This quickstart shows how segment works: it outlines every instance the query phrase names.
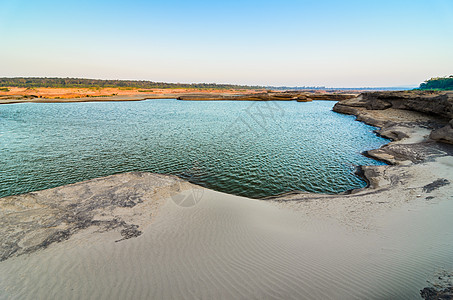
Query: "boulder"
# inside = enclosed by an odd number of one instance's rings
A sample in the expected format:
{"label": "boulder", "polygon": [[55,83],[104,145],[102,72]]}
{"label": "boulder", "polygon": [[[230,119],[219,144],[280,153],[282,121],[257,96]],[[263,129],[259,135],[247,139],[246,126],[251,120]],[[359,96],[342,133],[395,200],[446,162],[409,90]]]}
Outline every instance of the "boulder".
{"label": "boulder", "polygon": [[447,125],[431,132],[430,137],[433,140],[446,143],[453,144],[453,118]]}

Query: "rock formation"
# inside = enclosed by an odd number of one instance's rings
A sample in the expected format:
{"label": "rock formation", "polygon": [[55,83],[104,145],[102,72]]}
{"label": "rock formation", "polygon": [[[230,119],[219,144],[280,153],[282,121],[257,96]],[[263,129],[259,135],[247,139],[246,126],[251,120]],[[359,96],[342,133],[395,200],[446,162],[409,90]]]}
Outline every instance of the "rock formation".
{"label": "rock formation", "polygon": [[431,139],[442,142],[453,144],[453,118],[447,125],[431,132],[430,137]]}
{"label": "rock formation", "polygon": [[287,91],[285,92],[268,92],[264,93],[244,94],[239,95],[205,94],[192,94],[182,95],[177,98],[179,100],[220,100],[263,101],[291,101],[295,100],[299,102],[307,102],[315,100],[322,100],[337,101],[349,99],[354,98],[358,95],[354,94],[345,94],[331,93],[327,94],[319,93],[314,93],[295,91]]}
{"label": "rock formation", "polygon": [[[453,92],[449,91],[442,92],[426,91],[401,91],[397,92],[373,92],[363,93],[356,98],[340,101],[335,105],[333,110],[340,113],[356,115],[358,120],[377,127],[384,127],[383,133],[386,127],[391,127],[390,123],[382,120],[378,120],[373,118],[371,111],[380,110],[384,111],[390,109],[411,111],[432,116],[438,124],[443,124],[443,126],[432,126],[432,131],[429,137],[433,140],[446,143],[453,143],[453,105]],[[401,138],[396,131],[386,136],[392,139]]]}

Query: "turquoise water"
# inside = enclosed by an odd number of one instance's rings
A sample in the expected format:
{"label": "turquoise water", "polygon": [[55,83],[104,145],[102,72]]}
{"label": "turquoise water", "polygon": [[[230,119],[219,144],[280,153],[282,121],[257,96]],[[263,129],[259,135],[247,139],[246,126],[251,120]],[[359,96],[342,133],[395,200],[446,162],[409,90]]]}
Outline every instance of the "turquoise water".
{"label": "turquoise water", "polygon": [[148,100],[136,102],[118,102],[27,104],[0,105],[0,197],[59,186],[102,176],[131,171],[145,171],[174,174],[206,187],[224,192],[256,198],[297,190],[313,192],[336,193],[365,186],[365,182],[354,175],[354,166],[381,164],[360,154],[363,150],[376,149],[388,141],[372,133],[373,127],[354,121],[354,117],[336,113],[331,110],[335,102],[317,101],[305,103],[289,102],[207,101]]}

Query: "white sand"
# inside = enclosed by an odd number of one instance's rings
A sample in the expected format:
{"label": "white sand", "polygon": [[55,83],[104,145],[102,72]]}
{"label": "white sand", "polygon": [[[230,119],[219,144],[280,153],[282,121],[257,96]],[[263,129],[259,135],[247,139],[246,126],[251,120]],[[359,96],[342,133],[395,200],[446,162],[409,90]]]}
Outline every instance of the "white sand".
{"label": "white sand", "polygon": [[[430,193],[435,199],[425,200],[425,195],[417,198],[422,182],[415,181],[406,185],[406,193],[392,197],[400,199],[392,205],[367,203],[368,197],[348,199],[339,197],[337,201],[325,200],[288,204],[247,199],[205,189],[195,206],[181,207],[169,198],[163,205],[153,222],[147,226],[141,236],[116,243],[120,236],[118,232],[96,233],[86,230],[61,243],[57,243],[29,255],[14,257],[0,263],[0,298],[5,299],[418,299],[419,290],[426,286],[426,281],[442,268],[453,268],[453,202],[451,186],[442,187]],[[431,172],[425,178],[443,176],[453,180],[451,170],[453,160],[449,157],[439,159],[436,163],[421,165],[416,172]],[[181,196],[191,197],[191,190],[185,190]],[[357,212],[348,213],[355,204]],[[347,222],[359,217],[361,222]]]}

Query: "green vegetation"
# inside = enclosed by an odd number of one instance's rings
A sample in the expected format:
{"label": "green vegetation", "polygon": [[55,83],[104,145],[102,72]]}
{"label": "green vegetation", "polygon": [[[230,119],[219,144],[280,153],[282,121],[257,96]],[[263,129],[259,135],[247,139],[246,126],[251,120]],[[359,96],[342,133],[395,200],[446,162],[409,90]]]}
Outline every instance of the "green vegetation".
{"label": "green vegetation", "polygon": [[453,75],[452,75],[448,77],[442,77],[432,78],[428,80],[421,84],[420,85],[419,89],[424,90],[453,90]]}
{"label": "green vegetation", "polygon": [[10,90],[9,89],[5,87],[1,87],[0,90],[0,91],[9,92]]}
{"label": "green vegetation", "polygon": [[163,89],[190,88],[213,89],[259,89],[263,87],[255,86],[232,85],[226,84],[204,83],[180,84],[182,83],[169,83],[146,81],[124,80],[102,80],[92,79],[70,78],[31,78],[17,77],[15,78],[0,78],[0,87],[12,87],[35,88],[41,87],[58,88],[105,88],[109,87],[112,88],[131,89],[135,88],[140,89]]}

